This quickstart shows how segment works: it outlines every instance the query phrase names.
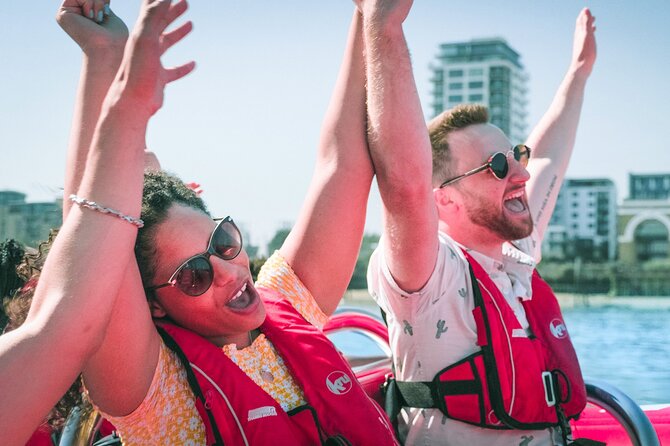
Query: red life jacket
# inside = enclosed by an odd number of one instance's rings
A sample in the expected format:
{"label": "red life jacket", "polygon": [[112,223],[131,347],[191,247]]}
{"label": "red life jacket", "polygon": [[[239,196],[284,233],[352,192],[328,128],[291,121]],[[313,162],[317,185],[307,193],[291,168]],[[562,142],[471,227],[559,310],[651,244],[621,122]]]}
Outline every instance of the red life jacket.
{"label": "red life jacket", "polygon": [[[309,406],[302,406],[287,412],[268,394],[256,384],[215,345],[188,330],[169,324],[161,325],[177,343],[188,359],[225,445],[257,445],[274,444],[309,445],[321,444],[325,436],[341,435],[354,445],[397,445],[390,423],[383,410],[367,396],[356,380],[353,372],[346,361],[323,333],[304,319],[287,300],[271,290],[258,288],[266,309],[267,317],[260,328],[282,357],[292,376],[303,391]],[[209,418],[199,400],[196,404],[206,427],[208,446],[215,442]]]}
{"label": "red life jacket", "polygon": [[[586,406],[586,391],[576,354],[571,342],[557,301],[549,285],[534,270],[532,278],[533,298],[522,303],[533,335],[527,337],[512,309],[487,273],[468,253],[463,251],[470,265],[475,307],[473,313],[477,329],[477,345],[482,349],[438,372],[433,381],[427,383],[397,382],[401,406],[439,408],[447,417],[482,427],[497,429],[520,429],[533,430],[556,426],[566,427],[567,419],[576,418]],[[426,397],[427,389],[431,396]]]}

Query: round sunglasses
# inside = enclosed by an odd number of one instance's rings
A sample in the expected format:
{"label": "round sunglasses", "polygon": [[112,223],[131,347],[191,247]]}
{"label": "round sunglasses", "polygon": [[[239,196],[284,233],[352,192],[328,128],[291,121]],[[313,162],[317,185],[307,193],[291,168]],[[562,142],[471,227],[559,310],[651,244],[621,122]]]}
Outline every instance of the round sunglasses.
{"label": "round sunglasses", "polygon": [[145,288],[146,291],[155,290],[169,286],[175,287],[187,295],[192,296],[200,296],[210,288],[213,281],[214,271],[210,259],[212,255],[225,260],[231,260],[237,257],[241,251],[243,243],[241,234],[231,217],[226,217],[219,222],[210,236],[207,250],[191,257],[181,264],[174,272],[166,283],[152,286]]}
{"label": "round sunglasses", "polygon": [[515,146],[506,153],[501,152],[497,152],[492,155],[485,164],[469,171],[463,174],[445,181],[439,187],[441,188],[454,183],[462,179],[488,169],[497,179],[501,180],[505,178],[509,170],[508,156],[512,154],[515,160],[521,164],[525,168],[528,164],[531,153],[531,149],[523,143]]}

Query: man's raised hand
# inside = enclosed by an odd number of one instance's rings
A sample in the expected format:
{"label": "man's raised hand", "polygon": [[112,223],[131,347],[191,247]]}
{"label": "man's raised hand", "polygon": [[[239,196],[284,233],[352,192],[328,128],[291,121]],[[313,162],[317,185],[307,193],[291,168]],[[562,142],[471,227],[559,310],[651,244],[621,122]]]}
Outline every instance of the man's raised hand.
{"label": "man's raised hand", "polygon": [[589,76],[592,70],[596,57],[596,47],[595,32],[596,28],[594,24],[595,18],[588,8],[584,8],[577,16],[574,36],[573,47],[572,65],[576,72],[585,76]]}

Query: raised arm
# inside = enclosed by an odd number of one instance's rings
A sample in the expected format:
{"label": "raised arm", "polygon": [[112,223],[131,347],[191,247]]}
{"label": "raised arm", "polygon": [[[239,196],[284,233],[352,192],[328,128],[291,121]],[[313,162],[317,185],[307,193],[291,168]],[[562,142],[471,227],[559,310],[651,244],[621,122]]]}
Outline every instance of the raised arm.
{"label": "raised arm", "polygon": [[363,12],[368,86],[369,144],[383,205],[384,219],[383,252],[393,277],[399,286],[409,292],[418,290],[427,282],[434,268],[438,249],[437,230],[437,214],[433,198],[431,181],[432,167],[432,156],[429,138],[413,76],[408,48],[403,33],[402,24],[412,4],[412,0],[356,0]]}
{"label": "raised arm", "polygon": [[359,13],[355,11],[349,33],[345,54],[335,87],[322,127],[315,170],[303,207],[296,223],[280,250],[282,255],[311,292],[322,310],[329,315],[335,310],[351,278],[361,243],[364,226],[367,202],[373,174],[366,141],[365,82],[361,18]]}
{"label": "raised arm", "polygon": [[[69,213],[45,263],[27,320],[20,328],[0,338],[0,395],[0,434],[4,444],[23,444],[30,434],[107,339],[106,329],[122,279],[132,258],[137,226],[121,218],[75,205]],[[160,53],[157,37],[152,39],[152,32],[160,34],[162,21],[170,8],[170,1],[146,1],[140,20],[141,25],[124,63],[124,69],[107,96],[102,109],[102,117],[95,131],[77,195],[128,216],[139,217],[142,191],[144,135],[149,117],[161,106],[162,84],[183,76],[191,66],[172,71],[161,70],[155,53]],[[143,292],[139,284],[136,298],[143,300]],[[160,78],[158,93],[155,83]]]}
{"label": "raised arm", "polygon": [[527,145],[532,148],[532,155],[528,167],[530,178],[527,188],[530,208],[538,234],[542,238],[549,223],[574,145],[583,101],[586,82],[591,73],[596,57],[595,20],[588,8],[584,8],[577,17],[574,38],[572,59],[568,70],[549,108],[532,132],[527,141]]}
{"label": "raised arm", "polygon": [[[94,131],[100,115],[102,103],[120,65],[128,34],[127,26],[111,9],[109,3],[95,2],[91,0],[64,0],[56,15],[57,21],[62,28],[81,48],[83,57],[79,84],[76,98],[67,156],[64,192],[66,198],[78,190],[82,180],[86,160],[92,140]],[[65,199],[62,207],[64,220],[73,204]]]}
{"label": "raised arm", "polygon": [[[138,169],[142,171],[145,164],[145,137],[149,119],[162,105],[165,85],[188,74],[194,67],[193,63],[167,69],[161,65],[161,55],[193,29],[189,21],[168,32],[164,30],[176,21],[188,8],[184,0],[172,4],[170,0],[144,0],[139,17],[126,48],[120,69],[105,100],[101,121],[96,133],[110,147],[131,147],[140,157],[120,159],[110,170]],[[160,347],[160,341],[152,321],[137,265],[134,259],[128,264],[113,310],[113,316],[108,324],[104,340],[97,351],[89,358],[83,371],[84,381],[91,397],[102,410],[111,415],[126,415],[136,408],[145,397],[155,371]],[[125,365],[110,372],[109,363]],[[142,183],[140,174],[140,184],[136,186],[141,195]],[[96,157],[91,154],[88,159],[88,164]],[[116,139],[108,142],[107,137]]]}

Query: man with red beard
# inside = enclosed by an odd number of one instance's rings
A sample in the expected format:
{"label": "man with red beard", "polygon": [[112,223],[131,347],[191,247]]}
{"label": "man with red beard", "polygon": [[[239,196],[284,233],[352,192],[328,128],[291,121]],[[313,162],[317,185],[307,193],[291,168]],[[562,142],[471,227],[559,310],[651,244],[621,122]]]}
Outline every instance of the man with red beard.
{"label": "man with red beard", "polygon": [[[364,0],[358,2],[364,17],[368,92],[369,142],[384,209],[385,232],[369,264],[368,281],[371,294],[386,314],[397,382],[389,381],[387,400],[403,411],[397,416],[401,440],[408,444],[483,445],[558,445],[571,443],[568,420],[577,416],[585,405],[585,390],[579,366],[553,293],[534,271],[540,256],[541,240],[548,225],[572,151],[586,84],[596,58],[594,18],[586,8],[577,17],[571,63],[552,103],[525,143],[510,142],[501,130],[489,123],[485,107],[464,104],[431,120],[426,134],[401,23],[411,7],[411,0],[386,1]],[[386,17],[385,26],[373,26],[379,17]]]}

